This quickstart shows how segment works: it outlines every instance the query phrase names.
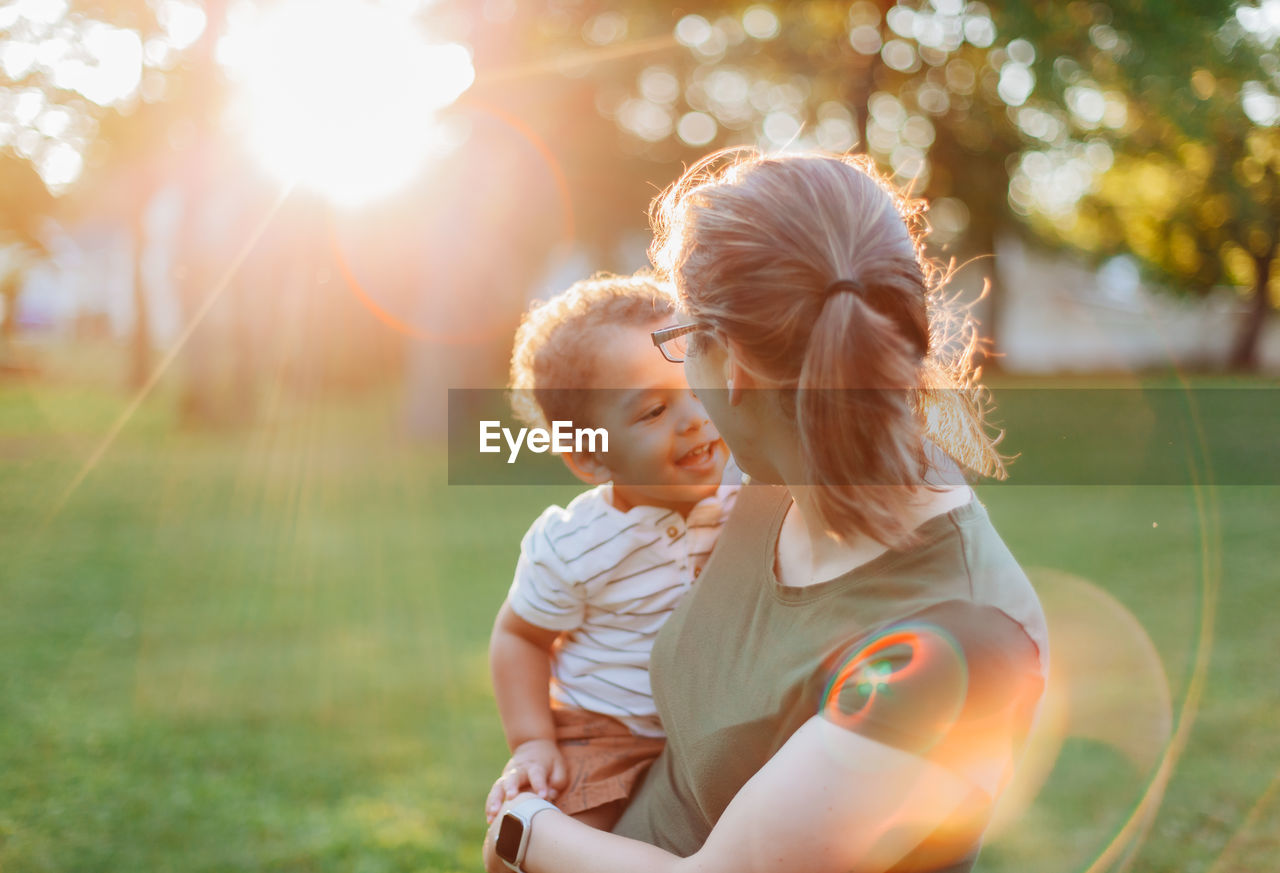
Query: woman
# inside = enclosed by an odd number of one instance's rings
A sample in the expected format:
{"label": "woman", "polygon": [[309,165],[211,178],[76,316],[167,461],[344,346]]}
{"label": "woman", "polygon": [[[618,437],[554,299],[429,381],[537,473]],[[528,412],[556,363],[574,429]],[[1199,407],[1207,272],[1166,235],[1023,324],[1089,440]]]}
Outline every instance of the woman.
{"label": "woman", "polygon": [[654,260],[680,291],[687,323],[654,334],[668,358],[683,359],[689,380],[753,486],[745,489],[699,582],[663,629],[654,648],[651,679],[669,742],[611,835],[594,831],[522,794],[492,828],[485,855],[490,871],[515,866],[530,873],[672,870],[831,873],[892,870],[961,871],[971,868],[995,799],[1005,785],[1043,689],[1048,654],[1044,620],[1034,593],[966,485],[948,479],[929,438],[945,430],[945,446],[966,463],[989,472],[1000,464],[973,405],[968,362],[971,328],[950,315],[920,252],[920,214],[858,159],[805,155],[769,157],[731,151],[703,159],[655,204]]}

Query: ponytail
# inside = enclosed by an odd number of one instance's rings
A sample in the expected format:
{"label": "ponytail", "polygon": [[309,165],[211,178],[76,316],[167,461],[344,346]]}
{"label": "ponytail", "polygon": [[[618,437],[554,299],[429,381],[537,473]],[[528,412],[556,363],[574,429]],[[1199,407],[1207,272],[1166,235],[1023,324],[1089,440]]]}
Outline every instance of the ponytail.
{"label": "ponytail", "polygon": [[887,545],[904,545],[910,530],[903,522],[905,506],[915,489],[891,486],[919,485],[927,469],[921,424],[913,408],[912,395],[919,386],[920,363],[927,348],[927,324],[924,333],[916,332],[916,322],[905,322],[875,304],[902,298],[902,293],[880,286],[866,287],[846,280],[830,286],[809,338],[796,391],[796,421],[807,484],[826,486],[815,492],[815,505],[828,530],[839,537],[859,532]]}

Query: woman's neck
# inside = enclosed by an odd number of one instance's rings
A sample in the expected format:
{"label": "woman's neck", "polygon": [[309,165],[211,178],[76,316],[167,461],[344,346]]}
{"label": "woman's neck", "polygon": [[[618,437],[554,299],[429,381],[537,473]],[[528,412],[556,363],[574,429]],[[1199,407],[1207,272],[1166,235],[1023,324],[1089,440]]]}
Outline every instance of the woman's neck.
{"label": "woman's neck", "polygon": [[[822,486],[788,486],[793,503],[784,520],[778,541],[775,562],[775,574],[781,584],[792,587],[804,587],[837,578],[885,553],[889,547],[863,534],[841,540],[828,533],[817,510],[817,492]],[[937,491],[917,488],[916,499],[908,504],[908,529],[914,529],[930,518],[946,513],[970,501],[973,494],[966,485]]]}

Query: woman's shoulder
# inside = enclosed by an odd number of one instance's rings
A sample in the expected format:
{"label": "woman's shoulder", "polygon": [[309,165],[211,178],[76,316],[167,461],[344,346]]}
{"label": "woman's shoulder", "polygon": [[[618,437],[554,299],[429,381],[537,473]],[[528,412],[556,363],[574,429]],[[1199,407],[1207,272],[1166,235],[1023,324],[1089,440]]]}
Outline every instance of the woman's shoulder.
{"label": "woman's shoulder", "polygon": [[776,527],[790,503],[790,493],[785,486],[759,484],[748,481],[738,486],[722,486],[717,496],[727,508],[722,531],[717,542],[715,553],[721,563],[727,562],[735,566],[735,572],[763,568],[763,553],[758,550],[768,538],[770,530]]}
{"label": "woman's shoulder", "polygon": [[992,644],[1022,651],[1024,642],[1029,645],[1040,673],[1048,670],[1048,634],[1041,604],[1027,576],[994,527],[984,507],[974,495],[968,501],[930,518],[916,530],[916,544],[900,550],[891,550],[838,582],[850,608],[872,618],[864,627],[870,631],[924,622],[953,637],[961,648]]}
{"label": "woman's shoulder", "polygon": [[1048,671],[1048,631],[1042,608],[1033,586],[1011,550],[997,531],[986,510],[975,496],[970,503],[956,511],[956,534],[959,542],[969,589],[968,603],[972,608],[949,607],[959,615],[988,616],[998,613],[1009,619],[1035,645],[1042,671]]}
{"label": "woman's shoulder", "polygon": [[895,629],[908,628],[927,631],[967,661],[997,661],[1008,664],[1021,663],[1026,669],[1036,670],[1040,645],[1031,628],[1000,606],[969,599],[948,599],[929,605],[896,624]]}
{"label": "woman's shoulder", "polygon": [[1039,665],[1039,647],[1021,624],[997,608],[967,600],[946,600],[850,644],[829,675],[820,711],[822,718],[844,729],[908,753],[930,758],[994,795],[1007,773],[1007,755],[1025,741],[1046,684],[1046,675]]}
{"label": "woman's shoulder", "polygon": [[748,477],[738,486],[737,507],[749,507],[751,511],[770,510],[786,505],[791,501],[790,493],[785,486],[760,483],[752,480]]}

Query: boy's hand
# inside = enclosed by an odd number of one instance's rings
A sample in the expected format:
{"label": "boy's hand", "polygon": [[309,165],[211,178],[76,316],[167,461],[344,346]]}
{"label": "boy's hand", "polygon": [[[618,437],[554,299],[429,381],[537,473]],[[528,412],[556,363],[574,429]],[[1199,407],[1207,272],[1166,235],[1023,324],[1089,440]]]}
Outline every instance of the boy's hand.
{"label": "boy's hand", "polygon": [[486,818],[491,823],[504,802],[513,798],[525,787],[542,799],[553,800],[567,783],[567,770],[563,757],[553,739],[533,739],[525,742],[516,747],[502,774],[495,783],[489,794],[486,804]]}

